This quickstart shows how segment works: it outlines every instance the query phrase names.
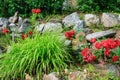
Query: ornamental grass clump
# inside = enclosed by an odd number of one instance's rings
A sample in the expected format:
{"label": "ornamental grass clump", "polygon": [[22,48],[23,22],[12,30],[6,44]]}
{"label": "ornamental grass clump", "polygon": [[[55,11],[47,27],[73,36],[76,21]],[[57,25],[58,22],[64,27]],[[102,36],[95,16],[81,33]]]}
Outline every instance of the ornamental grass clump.
{"label": "ornamental grass clump", "polygon": [[50,73],[48,72],[55,70],[53,71],[58,71],[62,70],[67,67],[67,62],[70,61],[70,55],[66,52],[65,47],[63,44],[63,42],[59,40],[60,37],[56,34],[49,33],[51,34],[49,34],[45,33],[47,34],[38,35],[38,34],[34,36],[35,37],[31,39],[29,38],[25,38],[27,39],[23,40],[19,43],[13,44],[10,52],[1,56],[0,61],[0,79],[8,80],[11,79],[20,79],[24,78],[25,73],[27,73],[31,75],[32,76],[36,75],[40,77],[42,73]]}

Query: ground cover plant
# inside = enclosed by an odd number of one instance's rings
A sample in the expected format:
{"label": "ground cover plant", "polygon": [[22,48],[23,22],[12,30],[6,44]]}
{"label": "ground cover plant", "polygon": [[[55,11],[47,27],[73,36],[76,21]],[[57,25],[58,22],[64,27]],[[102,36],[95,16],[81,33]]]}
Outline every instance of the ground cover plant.
{"label": "ground cover plant", "polygon": [[12,47],[10,52],[5,54],[2,57],[1,55],[0,66],[0,78],[3,79],[19,79],[24,78],[24,73],[27,73],[31,75],[31,76],[36,75],[38,75],[38,77],[42,76],[42,73],[50,73],[48,72],[55,70],[53,71],[58,71],[62,70],[67,67],[67,63],[70,59],[70,58],[69,54],[65,51],[65,47],[62,43],[62,40],[60,43],[59,38],[59,36],[54,34],[46,34],[38,35],[38,34],[34,36],[35,37],[31,39],[29,38],[24,38],[20,43],[12,44]]}

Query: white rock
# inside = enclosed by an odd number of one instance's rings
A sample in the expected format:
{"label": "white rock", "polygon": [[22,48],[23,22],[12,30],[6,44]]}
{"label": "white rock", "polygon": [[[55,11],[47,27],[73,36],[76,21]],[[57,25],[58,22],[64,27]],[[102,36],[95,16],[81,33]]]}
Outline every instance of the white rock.
{"label": "white rock", "polygon": [[62,22],[65,26],[67,28],[73,26],[79,21],[80,21],[79,17],[77,13],[78,12],[75,12],[65,17],[62,21]]}
{"label": "white rock", "polygon": [[85,17],[85,22],[86,26],[89,26],[93,25],[98,26],[100,20],[99,19],[96,15],[92,14],[86,14]]}
{"label": "white rock", "polygon": [[42,30],[43,29],[44,29],[45,24],[43,23],[41,24],[40,25],[35,27],[37,29],[35,30],[41,32]]}
{"label": "white rock", "polygon": [[113,14],[107,13],[103,13],[101,19],[102,24],[106,27],[113,27],[117,25],[119,25],[119,21],[117,17]]}
{"label": "white rock", "polygon": [[112,30],[106,30],[107,31],[94,32],[96,33],[88,34],[86,37],[86,39],[90,41],[91,38],[100,38],[108,36],[115,35],[116,31]]}
{"label": "white rock", "polygon": [[[46,31],[50,32],[54,32],[54,33],[58,32],[62,32],[63,28],[62,30],[62,24],[61,23],[57,23],[49,22],[45,24],[40,24],[39,27],[38,25],[36,29],[37,31],[48,32]],[[42,29],[43,29],[43,30],[42,31]]]}

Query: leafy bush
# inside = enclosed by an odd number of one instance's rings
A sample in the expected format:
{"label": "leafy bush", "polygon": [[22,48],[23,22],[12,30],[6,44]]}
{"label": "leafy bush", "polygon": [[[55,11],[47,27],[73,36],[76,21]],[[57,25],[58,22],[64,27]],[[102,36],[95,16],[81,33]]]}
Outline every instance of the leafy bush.
{"label": "leafy bush", "polygon": [[11,78],[13,79],[18,78],[22,78],[24,77],[24,73],[27,73],[33,75],[37,75],[41,76],[43,71],[43,73],[48,73],[53,70],[58,71],[62,70],[67,67],[67,65],[66,63],[70,60],[70,56],[66,51],[62,41],[59,41],[59,37],[58,35],[48,34],[44,34],[42,35],[35,35],[34,38],[30,39],[31,38],[27,38],[20,43],[14,44],[13,44],[10,52],[2,56],[0,62],[0,78],[5,80],[9,80]]}
{"label": "leafy bush", "polygon": [[119,12],[120,10],[119,8],[120,2],[117,3],[117,0],[78,0],[79,7],[79,11],[80,10],[83,12],[89,12],[93,11],[97,12],[102,11],[115,11]]}
{"label": "leafy bush", "polygon": [[[59,13],[57,11],[59,11],[60,13],[60,11],[62,8],[61,7],[63,3],[64,0],[0,0],[1,5],[0,6],[0,12],[1,10],[0,16],[11,16],[17,11],[18,11],[25,16],[26,16],[30,13],[32,8],[41,8],[43,14],[44,13]],[[8,14],[3,14],[6,13]]]}

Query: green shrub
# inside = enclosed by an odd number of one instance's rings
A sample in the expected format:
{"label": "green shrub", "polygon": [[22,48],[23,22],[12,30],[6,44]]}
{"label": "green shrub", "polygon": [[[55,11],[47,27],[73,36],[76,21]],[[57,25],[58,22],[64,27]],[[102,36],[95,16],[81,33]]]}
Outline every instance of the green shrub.
{"label": "green shrub", "polygon": [[46,13],[50,14],[48,13],[59,13],[60,12],[62,8],[61,9],[64,0],[0,0],[1,5],[0,6],[0,12],[1,10],[0,16],[11,16],[17,11],[19,11],[21,15],[22,14],[24,16],[26,16],[30,14],[31,13],[31,9],[36,8],[41,8],[42,12],[42,13],[46,14]]}
{"label": "green shrub", "polygon": [[108,11],[106,12],[111,11],[115,11],[120,12],[119,6],[120,4],[120,2],[117,3],[117,0],[78,0],[79,8],[80,11],[85,12],[97,12],[102,11],[100,12]]}
{"label": "green shrub", "polygon": [[6,80],[7,78],[7,80],[11,78],[14,79],[18,78],[22,78],[24,77],[24,73],[27,73],[31,75],[31,76],[35,75],[39,75],[41,78],[42,73],[49,73],[49,72],[54,70],[55,71],[60,71],[67,67],[67,62],[70,61],[70,56],[66,51],[62,41],[59,41],[59,37],[58,35],[48,34],[44,34],[42,35],[35,35],[34,38],[30,39],[31,38],[27,38],[20,43],[13,44],[10,52],[2,56],[0,62],[0,78]]}

